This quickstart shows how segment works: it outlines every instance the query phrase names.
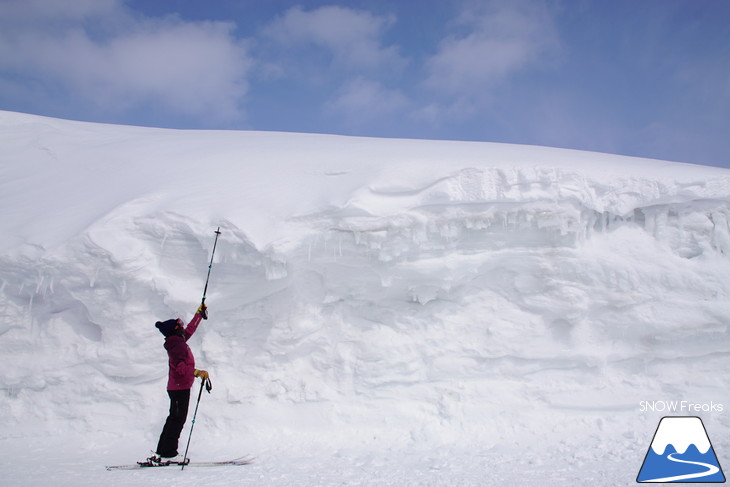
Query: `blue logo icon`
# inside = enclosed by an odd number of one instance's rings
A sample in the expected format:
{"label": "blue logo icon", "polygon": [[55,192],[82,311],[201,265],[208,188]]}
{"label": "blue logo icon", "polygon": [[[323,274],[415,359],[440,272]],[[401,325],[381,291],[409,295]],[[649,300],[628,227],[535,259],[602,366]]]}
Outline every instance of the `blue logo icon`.
{"label": "blue logo icon", "polygon": [[638,483],[680,482],[685,483],[724,483],[726,480],[701,419],[697,417],[675,417],[669,416],[661,419],[645,458],[637,478]]}

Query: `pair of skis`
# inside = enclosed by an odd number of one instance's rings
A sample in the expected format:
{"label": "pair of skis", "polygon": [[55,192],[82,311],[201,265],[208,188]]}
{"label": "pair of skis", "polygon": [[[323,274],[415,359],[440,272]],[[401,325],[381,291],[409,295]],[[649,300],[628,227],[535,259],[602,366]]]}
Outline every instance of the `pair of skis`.
{"label": "pair of skis", "polygon": [[[143,462],[137,462],[136,464],[120,465],[113,465],[104,467],[109,471],[114,470],[133,470],[147,468],[172,467],[183,467],[183,463],[184,462],[176,462],[156,463],[148,461]],[[185,467],[208,467],[231,466],[237,466],[248,465],[252,463],[253,458],[249,457],[242,457],[236,459],[224,461],[202,462],[188,462],[184,464]]]}

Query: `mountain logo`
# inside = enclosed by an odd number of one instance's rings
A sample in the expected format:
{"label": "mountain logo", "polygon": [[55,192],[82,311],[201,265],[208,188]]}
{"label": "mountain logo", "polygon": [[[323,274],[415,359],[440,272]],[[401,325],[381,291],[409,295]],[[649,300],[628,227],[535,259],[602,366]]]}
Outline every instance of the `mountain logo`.
{"label": "mountain logo", "polygon": [[724,483],[726,479],[710,441],[702,421],[699,417],[668,416],[661,419],[658,426],[637,478],[638,483],[680,482],[685,483]]}

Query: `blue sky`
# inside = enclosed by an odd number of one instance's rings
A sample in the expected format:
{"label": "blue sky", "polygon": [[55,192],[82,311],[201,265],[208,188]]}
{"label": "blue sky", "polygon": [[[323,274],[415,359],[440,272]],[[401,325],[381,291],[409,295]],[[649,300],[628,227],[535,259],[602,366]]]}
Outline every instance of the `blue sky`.
{"label": "blue sky", "polygon": [[730,2],[723,0],[368,0],[344,2],[261,0],[0,0],[0,109],[91,121],[177,128],[242,129],[328,133],[371,136],[489,141],[564,147],[730,167]]}

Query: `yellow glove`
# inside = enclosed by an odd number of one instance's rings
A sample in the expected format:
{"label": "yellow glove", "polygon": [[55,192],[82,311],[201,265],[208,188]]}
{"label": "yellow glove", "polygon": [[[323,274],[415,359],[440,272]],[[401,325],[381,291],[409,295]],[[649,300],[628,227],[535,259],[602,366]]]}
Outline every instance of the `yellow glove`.
{"label": "yellow glove", "polygon": [[200,370],[196,369],[194,372],[194,376],[200,378],[204,381],[209,378],[209,374],[208,372],[204,370]]}
{"label": "yellow glove", "polygon": [[203,319],[207,320],[208,316],[207,310],[207,306],[203,303],[202,302],[197,311],[197,313],[201,315]]}

